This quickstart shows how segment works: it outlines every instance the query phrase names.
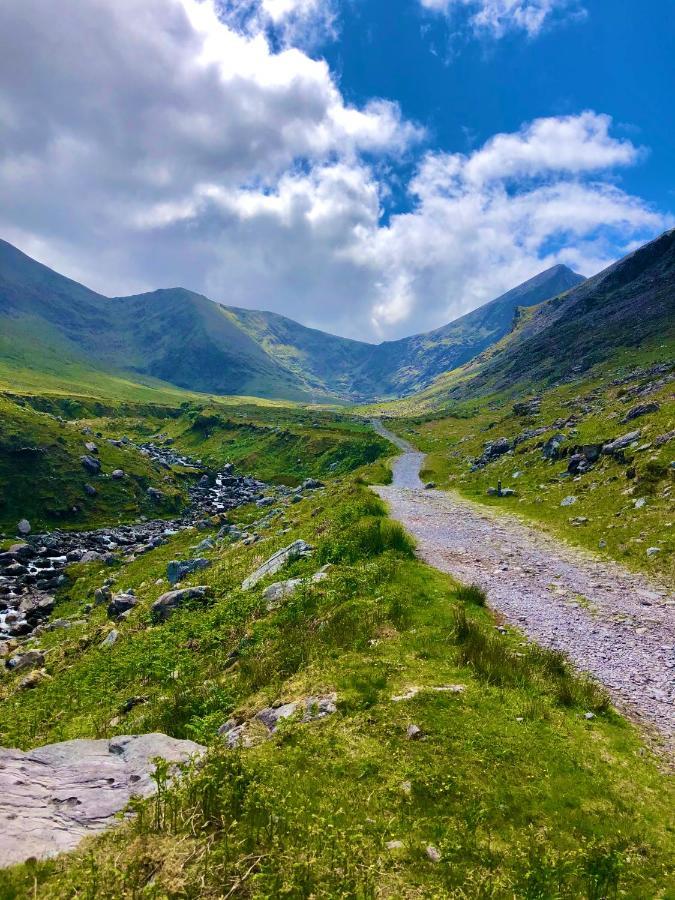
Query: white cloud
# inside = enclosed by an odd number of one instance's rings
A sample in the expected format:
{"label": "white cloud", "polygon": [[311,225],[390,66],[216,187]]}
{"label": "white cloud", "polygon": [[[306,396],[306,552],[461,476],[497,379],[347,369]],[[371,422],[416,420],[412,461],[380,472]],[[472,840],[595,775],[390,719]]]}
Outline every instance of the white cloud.
{"label": "white cloud", "polygon": [[[410,211],[385,220],[382,209],[400,154],[408,154],[420,135],[392,103],[377,99],[359,108],[346,103],[327,65],[292,46],[275,53],[265,32],[236,29],[206,0],[70,0],[68,16],[51,17],[49,0],[4,0],[0,7],[0,33],[13,35],[0,56],[0,234],[43,261],[105,293],[125,293],[179,284],[234,305],[271,309],[324,329],[364,339],[399,336],[442,324],[559,260],[590,274],[632,242],[650,236],[671,221],[617,186],[617,169],[640,161],[642,150],[613,136],[610,118],[592,112],[537,120],[513,134],[496,135],[470,155],[427,151],[408,187]],[[284,18],[290,5],[276,10]]]}
{"label": "white cloud", "polygon": [[557,17],[568,15],[578,16],[584,14],[583,8],[574,0],[418,0],[424,8],[449,15],[459,9],[465,9],[469,14],[469,21],[474,31],[486,33],[498,38],[510,31],[521,31],[532,37],[538,35],[547,22]]}

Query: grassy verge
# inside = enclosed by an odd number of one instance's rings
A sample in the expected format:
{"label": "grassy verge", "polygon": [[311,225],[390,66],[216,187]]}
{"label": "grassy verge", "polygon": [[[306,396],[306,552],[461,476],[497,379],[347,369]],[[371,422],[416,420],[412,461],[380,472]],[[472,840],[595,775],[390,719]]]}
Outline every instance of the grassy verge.
{"label": "grassy verge", "polygon": [[[151,625],[148,607],[164,589],[165,562],[189,553],[205,534],[184,532],[169,545],[114,571],[116,588],[134,588],[140,600],[111,648],[98,646],[111,627],[101,606],[84,616],[84,606],[111,569],[76,567],[54,613],[82,623],[41,636],[50,678],[30,692],[20,692],[10,675],[2,683],[0,742],[26,747],[57,739],[159,730],[210,744],[207,761],[173,789],[161,779],[158,798],[141,806],[137,818],[58,860],[16,867],[0,874],[0,896],[5,897],[450,897],[672,897],[672,791],[632,726],[613,712],[599,687],[573,674],[563,658],[528,643],[517,630],[498,631],[479,590],[463,588],[415,559],[410,540],[366,487],[343,478],[298,505],[285,507],[252,547],[235,544],[206,552],[213,564],[198,579],[212,588],[211,603],[178,612],[163,625]],[[265,705],[335,691],[338,712],[310,725],[289,720],[271,739],[248,750],[225,751],[216,730],[233,713],[246,719]],[[297,537],[317,547],[312,558],[293,563],[279,578],[312,573],[331,563],[326,580],[302,587],[277,608],[268,609],[262,594],[266,582],[245,593],[240,583],[264,558]],[[250,526],[253,511],[241,509],[236,516]],[[412,723],[420,729],[419,740],[407,738]]]}

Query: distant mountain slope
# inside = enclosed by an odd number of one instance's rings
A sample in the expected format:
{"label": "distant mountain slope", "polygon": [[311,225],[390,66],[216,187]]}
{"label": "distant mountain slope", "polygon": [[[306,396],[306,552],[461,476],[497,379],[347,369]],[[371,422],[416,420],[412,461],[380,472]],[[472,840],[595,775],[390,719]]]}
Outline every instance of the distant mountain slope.
{"label": "distant mountain slope", "polygon": [[609,359],[622,348],[635,348],[660,339],[666,344],[675,342],[675,230],[671,230],[564,294],[554,298],[518,317],[512,332],[472,361],[458,375],[442,378],[425,393],[429,396],[446,397],[466,397],[519,385],[550,385],[572,374],[582,373],[598,363]]}
{"label": "distant mountain slope", "polygon": [[273,313],[230,308],[231,312],[247,332],[270,353],[314,389],[332,390],[349,399],[360,400],[376,397],[393,397],[406,395],[427,386],[440,374],[463,364],[510,331],[516,308],[534,306],[583,282],[583,277],[558,264],[483,306],[436,330],[395,341],[372,345],[329,335]]}
{"label": "distant mountain slope", "polygon": [[0,362],[57,375],[66,368],[153,379],[194,391],[305,401],[357,401],[404,396],[428,385],[441,373],[461,365],[504,336],[510,329],[516,307],[531,307],[578,284],[583,278],[563,266],[555,266],[484,306],[435,331],[392,342],[374,345],[327,334],[276,314],[223,306],[195,293],[180,288],[160,290],[131,297],[106,298],[40,264],[7,243],[0,240]]}

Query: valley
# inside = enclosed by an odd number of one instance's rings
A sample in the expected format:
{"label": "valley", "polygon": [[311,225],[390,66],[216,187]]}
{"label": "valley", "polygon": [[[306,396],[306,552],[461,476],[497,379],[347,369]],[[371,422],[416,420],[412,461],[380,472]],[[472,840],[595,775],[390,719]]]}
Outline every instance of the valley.
{"label": "valley", "polygon": [[[264,314],[214,309],[204,297],[130,298],[131,320],[185,302],[187,318],[234,316],[249,335],[233,381],[217,358],[212,378],[203,344],[181,343],[184,365],[175,369],[168,349],[161,368],[90,354],[94,338],[131,346],[116,324],[88,336],[70,319],[68,353],[43,310],[39,329],[16,311],[64,301],[71,315],[108,316],[115,304],[38,267],[27,289],[25,261],[10,252],[11,312],[5,308],[0,356],[0,653],[0,757],[1,897],[301,897],[667,897],[673,891],[672,749],[673,719],[673,359],[671,275],[675,262],[671,233],[587,283],[560,269],[471,313],[434,342],[415,338],[386,350],[408,373],[401,381],[394,365],[363,375],[363,348]],[[24,353],[21,335],[35,336],[39,352]],[[225,383],[263,396],[224,395]]]}

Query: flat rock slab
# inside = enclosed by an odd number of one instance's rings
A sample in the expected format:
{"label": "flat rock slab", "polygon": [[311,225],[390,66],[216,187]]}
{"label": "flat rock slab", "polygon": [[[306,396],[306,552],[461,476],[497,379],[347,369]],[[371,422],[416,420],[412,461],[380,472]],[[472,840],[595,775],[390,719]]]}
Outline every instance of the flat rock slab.
{"label": "flat rock slab", "polygon": [[4,867],[20,863],[32,857],[41,859],[74,849],[84,837],[98,833],[117,823],[116,814],[123,810],[132,797],[148,797],[154,793],[155,785],[151,777],[155,769],[153,760],[159,756],[171,763],[181,763],[204,752],[204,747],[187,740],[178,740],[159,733],[97,740],[74,740],[48,745],[25,752],[15,749],[0,749],[0,866]]}

